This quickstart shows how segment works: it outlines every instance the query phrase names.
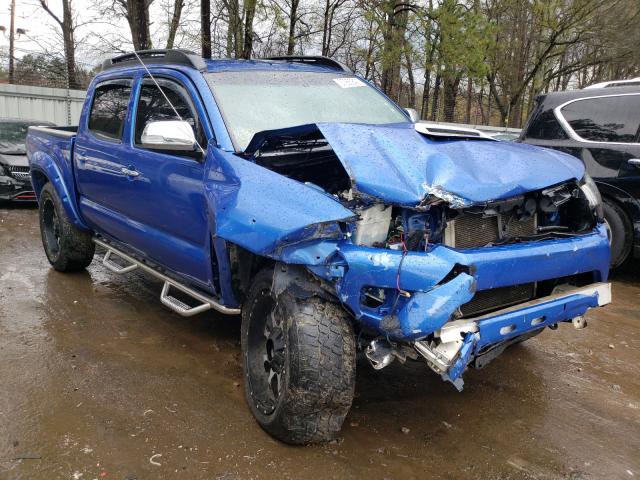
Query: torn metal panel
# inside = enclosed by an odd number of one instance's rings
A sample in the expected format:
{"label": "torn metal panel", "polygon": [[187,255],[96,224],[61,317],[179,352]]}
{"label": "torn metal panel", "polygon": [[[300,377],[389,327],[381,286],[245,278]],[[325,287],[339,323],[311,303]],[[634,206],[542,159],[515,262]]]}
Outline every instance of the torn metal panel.
{"label": "torn metal panel", "polygon": [[385,330],[394,337],[415,338],[421,338],[439,328],[451,319],[453,315],[461,305],[471,300],[475,292],[475,279],[464,272],[445,284],[440,285],[427,292],[415,292],[396,313],[398,330],[388,331],[387,327],[395,324],[394,314],[384,319],[381,324]]}
{"label": "torn metal panel", "polygon": [[330,196],[314,188],[287,178],[232,154],[216,149],[208,149],[204,187],[210,211],[214,212],[214,234],[257,254],[277,257],[284,245],[293,245],[312,240],[342,238],[343,234],[337,222],[351,220],[355,215]]}

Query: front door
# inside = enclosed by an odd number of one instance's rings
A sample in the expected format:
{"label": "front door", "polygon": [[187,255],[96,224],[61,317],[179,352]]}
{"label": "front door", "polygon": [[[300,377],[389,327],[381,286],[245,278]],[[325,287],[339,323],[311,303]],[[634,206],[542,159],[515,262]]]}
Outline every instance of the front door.
{"label": "front door", "polygon": [[150,122],[168,120],[183,120],[191,125],[202,148],[206,148],[206,142],[194,98],[184,85],[188,80],[181,82],[175,79],[161,77],[154,79],[144,77],[137,80],[132,117],[131,138],[123,166],[129,174],[126,186],[121,193],[121,200],[126,206],[129,234],[128,243],[145,253],[148,257],[206,287],[212,287],[209,228],[203,185],[203,152],[184,153],[147,149],[141,143],[141,137],[145,127]]}

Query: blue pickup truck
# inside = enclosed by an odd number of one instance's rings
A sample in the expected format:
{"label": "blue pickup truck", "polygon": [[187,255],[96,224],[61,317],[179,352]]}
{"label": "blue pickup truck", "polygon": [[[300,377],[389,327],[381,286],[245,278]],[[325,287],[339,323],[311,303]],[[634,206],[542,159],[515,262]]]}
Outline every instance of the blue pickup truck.
{"label": "blue pickup truck", "polygon": [[421,361],[460,390],[464,370],[484,366],[508,347],[565,322],[582,329],[586,310],[610,303],[609,246],[599,193],[578,159],[556,151],[490,139],[475,131],[414,123],[411,115],[341,63],[322,57],[281,57],[257,60],[205,60],[185,50],[151,50],[109,59],[91,84],[77,129],[30,127],[27,143],[33,185],[38,199],[43,247],[54,269],[65,272],[86,268],[92,260],[97,245],[104,250],[102,264],[119,275],[138,268],[164,281],[160,299],[169,308],[186,317],[210,309],[240,317],[243,371],[247,403],[262,428],[283,441],[297,445],[335,438],[353,401],[357,351],[379,370],[394,361]]}

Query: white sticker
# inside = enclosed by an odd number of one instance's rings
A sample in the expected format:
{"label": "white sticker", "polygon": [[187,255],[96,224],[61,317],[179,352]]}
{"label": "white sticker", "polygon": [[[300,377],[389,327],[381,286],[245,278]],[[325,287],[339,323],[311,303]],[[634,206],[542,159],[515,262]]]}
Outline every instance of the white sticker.
{"label": "white sticker", "polygon": [[355,77],[345,77],[341,78],[335,78],[332,80],[342,88],[364,87],[366,85],[362,81]]}

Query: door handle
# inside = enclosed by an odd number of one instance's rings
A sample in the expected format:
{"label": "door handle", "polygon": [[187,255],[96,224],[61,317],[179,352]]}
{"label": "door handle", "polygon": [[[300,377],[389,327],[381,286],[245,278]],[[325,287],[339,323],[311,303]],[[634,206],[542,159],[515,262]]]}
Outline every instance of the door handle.
{"label": "door handle", "polygon": [[136,177],[140,175],[140,174],[138,171],[126,168],[123,167],[121,170],[122,173],[128,176],[132,177]]}
{"label": "door handle", "polygon": [[628,164],[636,166],[640,166],[640,159],[636,158],[632,158],[628,160]]}
{"label": "door handle", "polygon": [[86,162],[88,158],[84,155],[76,154],[75,157],[78,162]]}

